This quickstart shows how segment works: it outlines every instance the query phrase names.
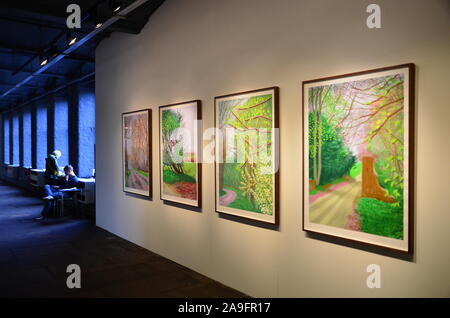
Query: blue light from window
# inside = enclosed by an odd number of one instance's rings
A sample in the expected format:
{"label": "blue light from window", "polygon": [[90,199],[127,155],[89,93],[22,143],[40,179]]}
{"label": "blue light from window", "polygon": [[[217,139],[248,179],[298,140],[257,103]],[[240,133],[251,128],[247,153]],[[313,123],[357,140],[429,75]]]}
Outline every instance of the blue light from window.
{"label": "blue light from window", "polygon": [[31,113],[29,108],[25,108],[27,109],[24,109],[23,118],[23,163],[24,167],[31,167],[32,163],[31,154]]}
{"label": "blue light from window", "polygon": [[47,109],[45,106],[37,107],[36,118],[37,129],[36,134],[36,141],[37,169],[45,169],[45,159],[48,155],[47,150]]}
{"label": "blue light from window", "polygon": [[13,160],[12,164],[15,165],[19,165],[20,163],[20,159],[19,132],[19,118],[17,114],[13,116],[13,122],[12,120],[13,128]]}
{"label": "blue light from window", "polygon": [[10,122],[9,118],[4,118],[4,162],[5,164],[9,164],[10,160]]}
{"label": "blue light from window", "polygon": [[69,160],[68,127],[68,103],[67,99],[60,98],[56,98],[55,103],[55,120],[54,124],[55,142],[55,149],[62,151],[62,157],[58,161],[59,165],[62,166],[69,164]]}
{"label": "blue light from window", "polygon": [[94,149],[95,145],[95,94],[89,90],[81,90],[79,97],[79,168],[78,175],[82,177],[87,177],[92,175],[92,171],[95,167],[95,153]]}

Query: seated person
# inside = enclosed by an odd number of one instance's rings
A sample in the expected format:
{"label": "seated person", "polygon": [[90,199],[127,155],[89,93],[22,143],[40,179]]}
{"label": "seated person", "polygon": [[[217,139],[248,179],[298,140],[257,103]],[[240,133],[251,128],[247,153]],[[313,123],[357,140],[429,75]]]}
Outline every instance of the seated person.
{"label": "seated person", "polygon": [[65,176],[58,180],[58,185],[48,185],[48,184],[44,186],[44,190],[46,195],[43,199],[47,201],[41,213],[42,216],[35,220],[42,220],[49,216],[54,207],[54,199],[58,199],[63,197],[65,198],[69,197],[69,194],[59,190],[76,188],[78,183],[78,179],[74,172],[74,168],[70,165],[66,165],[64,169]]}
{"label": "seated person", "polygon": [[54,150],[46,159],[46,165],[45,172],[46,184],[53,185],[57,185],[58,183],[59,178],[63,175],[60,170],[58,163],[58,159],[61,157],[62,153],[58,150]]}

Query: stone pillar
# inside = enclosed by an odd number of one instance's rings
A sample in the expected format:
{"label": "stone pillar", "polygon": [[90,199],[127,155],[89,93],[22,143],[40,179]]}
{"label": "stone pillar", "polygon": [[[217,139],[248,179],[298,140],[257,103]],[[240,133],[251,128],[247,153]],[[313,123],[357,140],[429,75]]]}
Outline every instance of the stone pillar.
{"label": "stone pillar", "polygon": [[53,152],[55,147],[55,114],[54,110],[55,110],[54,100],[53,96],[46,99],[47,109],[47,153],[49,154]]}

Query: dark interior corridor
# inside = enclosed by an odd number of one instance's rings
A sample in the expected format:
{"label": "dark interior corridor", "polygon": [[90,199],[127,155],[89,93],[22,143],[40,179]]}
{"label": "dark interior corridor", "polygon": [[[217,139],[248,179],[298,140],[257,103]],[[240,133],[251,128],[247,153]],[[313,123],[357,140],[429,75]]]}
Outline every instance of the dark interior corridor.
{"label": "dark interior corridor", "polygon": [[[169,260],[157,255],[95,226],[90,220],[69,218],[49,219],[41,223],[34,220],[40,214],[42,200],[32,196],[18,188],[0,183],[0,297],[241,297],[246,296],[238,292]],[[81,289],[69,289],[66,285],[67,274],[66,269],[69,264],[78,264],[81,269]]]}

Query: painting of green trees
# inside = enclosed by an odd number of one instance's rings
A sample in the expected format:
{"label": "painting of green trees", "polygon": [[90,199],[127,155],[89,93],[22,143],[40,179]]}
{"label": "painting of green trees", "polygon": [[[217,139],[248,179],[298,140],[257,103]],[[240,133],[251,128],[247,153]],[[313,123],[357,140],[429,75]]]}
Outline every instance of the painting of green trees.
{"label": "painting of green trees", "polygon": [[305,111],[307,146],[307,187],[308,191],[305,198],[309,222],[404,241],[405,192],[407,177],[404,159],[409,155],[406,150],[408,136],[405,131],[408,127],[408,123],[405,119],[408,113],[406,77],[408,73],[396,70],[380,74],[367,75],[354,78],[344,78],[323,83],[319,80],[305,86],[304,96],[307,103]]}
{"label": "painting of green trees", "polygon": [[161,165],[161,191],[163,200],[174,201],[195,206],[199,206],[198,162],[197,161],[198,152],[196,139],[197,137],[197,119],[198,106],[197,102],[187,102],[189,103],[164,106],[160,107]]}
{"label": "painting of green trees", "polygon": [[275,189],[274,157],[276,148],[275,131],[275,96],[274,89],[242,96],[238,95],[216,100],[216,126],[220,131],[219,142],[215,144],[219,149],[219,156],[217,166],[217,205],[220,212],[232,212],[239,215],[242,211],[245,216],[263,220],[273,220],[275,213],[274,193]]}

